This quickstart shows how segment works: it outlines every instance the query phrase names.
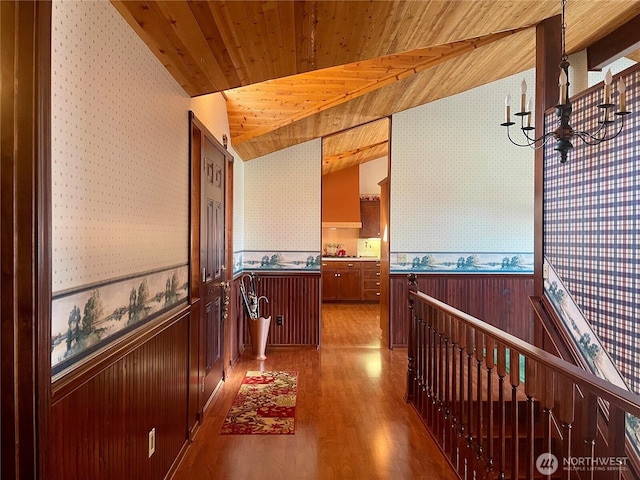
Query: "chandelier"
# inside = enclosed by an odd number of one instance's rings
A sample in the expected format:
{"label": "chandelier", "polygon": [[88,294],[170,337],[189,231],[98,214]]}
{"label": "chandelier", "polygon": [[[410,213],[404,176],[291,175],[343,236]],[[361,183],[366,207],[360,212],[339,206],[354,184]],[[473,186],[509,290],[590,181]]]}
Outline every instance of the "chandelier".
{"label": "chandelier", "polygon": [[618,136],[624,127],[624,117],[630,113],[626,109],[626,101],[625,84],[622,77],[618,79],[617,88],[619,105],[611,102],[612,78],[610,69],[606,74],[604,80],[603,101],[597,107],[602,111],[598,114],[600,118],[597,128],[591,132],[576,130],[571,125],[572,106],[569,97],[569,91],[568,70],[570,65],[565,47],[565,35],[566,31],[565,14],[566,0],[561,0],[562,10],[562,57],[559,65],[560,71],[559,82],[560,90],[559,101],[555,108],[558,119],[556,129],[537,138],[533,135],[531,99],[526,99],[527,87],[526,81],[522,80],[520,111],[513,115],[520,118],[520,129],[524,136],[524,143],[517,143],[511,138],[510,127],[516,123],[511,121],[511,94],[507,95],[505,100],[506,112],[506,120],[500,125],[506,127],[509,140],[516,146],[525,147],[540,148],[546,144],[551,138],[555,138],[557,143],[554,150],[560,152],[561,164],[566,162],[568,152],[573,148],[572,139],[576,136],[588,145],[596,145],[614,138]]}

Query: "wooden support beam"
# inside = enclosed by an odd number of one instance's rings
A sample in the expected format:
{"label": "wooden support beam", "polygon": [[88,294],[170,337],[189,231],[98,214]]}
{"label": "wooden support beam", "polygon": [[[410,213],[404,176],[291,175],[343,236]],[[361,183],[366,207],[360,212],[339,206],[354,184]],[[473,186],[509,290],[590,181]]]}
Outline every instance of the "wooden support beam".
{"label": "wooden support beam", "polygon": [[[545,20],[538,25],[536,31],[536,89],[535,128],[536,136],[540,136],[544,131],[544,111],[556,104],[559,97],[559,88],[558,84],[559,66],[561,58],[561,17],[558,15]],[[543,179],[544,149],[535,150],[534,216],[534,295],[542,297],[543,289],[542,267],[543,263]]]}
{"label": "wooden support beam", "polygon": [[0,260],[0,348],[2,352],[0,366],[0,414],[2,421],[0,440],[0,460],[3,480],[40,480],[47,478],[48,424],[51,386],[50,361],[51,330],[50,321],[51,296],[50,221],[50,138],[51,20],[52,2],[25,2],[15,1],[0,1],[0,32],[2,92],[0,99],[1,122],[0,127]]}
{"label": "wooden support beam", "polygon": [[636,50],[640,49],[640,15],[638,15],[602,39],[587,48],[587,66],[589,71],[600,70],[606,65]]}

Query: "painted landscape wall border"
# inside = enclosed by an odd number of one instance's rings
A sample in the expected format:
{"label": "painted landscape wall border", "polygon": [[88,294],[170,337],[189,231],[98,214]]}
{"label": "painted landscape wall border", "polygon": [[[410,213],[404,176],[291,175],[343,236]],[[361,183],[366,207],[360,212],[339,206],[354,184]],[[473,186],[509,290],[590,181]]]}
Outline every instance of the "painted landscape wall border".
{"label": "painted landscape wall border", "polygon": [[52,300],[51,355],[52,376],[71,368],[76,363],[91,354],[109,345],[125,334],[149,322],[188,300],[188,265],[184,264],[151,271],[54,294]]}

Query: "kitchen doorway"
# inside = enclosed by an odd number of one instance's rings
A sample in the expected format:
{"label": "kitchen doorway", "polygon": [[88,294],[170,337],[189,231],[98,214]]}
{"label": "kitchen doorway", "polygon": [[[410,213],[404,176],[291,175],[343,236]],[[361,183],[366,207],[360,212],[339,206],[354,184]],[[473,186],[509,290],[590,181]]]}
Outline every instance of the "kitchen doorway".
{"label": "kitchen doorway", "polygon": [[372,304],[379,305],[380,333],[384,345],[389,346],[389,246],[390,156],[391,118],[378,119],[322,138],[322,234],[321,291],[323,304],[333,303]]}

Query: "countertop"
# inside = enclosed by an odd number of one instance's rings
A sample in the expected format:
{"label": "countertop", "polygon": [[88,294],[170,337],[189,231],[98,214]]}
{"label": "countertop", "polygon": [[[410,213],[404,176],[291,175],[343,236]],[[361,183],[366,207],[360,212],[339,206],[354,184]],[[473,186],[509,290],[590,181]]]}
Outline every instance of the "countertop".
{"label": "countertop", "polygon": [[379,262],[380,260],[379,258],[373,257],[336,257],[332,256],[330,257],[326,257],[322,256],[322,261],[375,261]]}

